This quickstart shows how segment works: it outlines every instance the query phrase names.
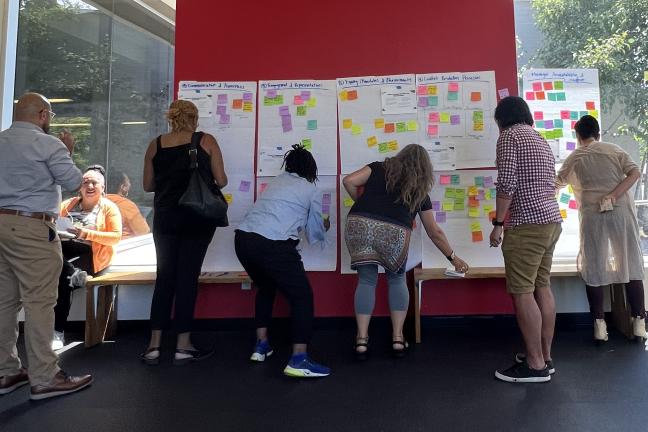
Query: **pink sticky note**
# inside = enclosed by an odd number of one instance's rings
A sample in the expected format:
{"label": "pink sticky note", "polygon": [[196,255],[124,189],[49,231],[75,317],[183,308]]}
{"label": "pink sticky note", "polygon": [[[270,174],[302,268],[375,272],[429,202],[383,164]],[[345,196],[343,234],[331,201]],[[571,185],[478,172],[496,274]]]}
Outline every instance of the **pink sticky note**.
{"label": "pink sticky note", "polygon": [[267,90],[266,95],[268,98],[272,98],[276,97],[277,93],[275,89],[269,89],[271,90]]}
{"label": "pink sticky note", "polygon": [[428,98],[427,96],[423,96],[418,98],[418,106],[421,107],[427,107],[428,105]]}
{"label": "pink sticky note", "polygon": [[526,92],[525,97],[525,99],[531,101],[531,100],[535,100],[535,93],[533,92]]}
{"label": "pink sticky note", "polygon": [[446,221],[446,212],[440,211],[439,211],[435,213],[436,222],[439,223],[445,223]]}
{"label": "pink sticky note", "polygon": [[219,94],[217,97],[217,104],[227,104],[228,100],[227,94]]}
{"label": "pink sticky note", "polygon": [[226,108],[228,108],[224,105],[218,105],[217,108],[216,112],[219,116],[220,115],[226,114]]}
{"label": "pink sticky note", "polygon": [[238,190],[242,192],[249,192],[251,186],[251,182],[247,181],[241,181],[239,186]]}
{"label": "pink sticky note", "polygon": [[427,95],[427,86],[423,85],[419,85],[417,89],[417,94],[420,95]]}
{"label": "pink sticky note", "polygon": [[498,89],[498,94],[500,98],[501,99],[502,99],[509,96],[510,95],[509,92],[508,88]]}
{"label": "pink sticky note", "polygon": [[570,118],[570,114],[571,114],[569,110],[562,110],[560,111],[561,119],[565,119],[569,120]]}
{"label": "pink sticky note", "polygon": [[430,124],[432,125],[428,125],[428,135],[433,136],[438,136],[438,125],[434,125]]}
{"label": "pink sticky note", "polygon": [[534,120],[543,120],[544,116],[542,111],[535,111],[534,114]]}
{"label": "pink sticky note", "polygon": [[451,183],[451,176],[449,175],[441,175],[440,178],[440,184],[443,185],[447,185]]}
{"label": "pink sticky note", "polygon": [[294,95],[294,105],[303,105],[303,101],[300,95],[296,95],[295,97]]}
{"label": "pink sticky note", "polygon": [[219,124],[230,124],[230,115],[226,114],[222,114],[224,115],[220,115]]}
{"label": "pink sticky note", "polygon": [[458,83],[454,82],[450,82],[452,83],[448,83],[448,91],[451,92],[456,92],[459,90],[459,86]]}
{"label": "pink sticky note", "polygon": [[438,123],[440,120],[440,116],[439,112],[430,112],[428,116],[428,121],[431,123]]}
{"label": "pink sticky note", "polygon": [[432,210],[437,212],[441,210],[441,205],[440,201],[433,201],[431,202],[432,206]]}
{"label": "pink sticky note", "polygon": [[542,83],[540,82],[534,82],[532,85],[533,91],[537,92],[538,91],[542,91]]}
{"label": "pink sticky note", "polygon": [[578,209],[578,205],[577,201],[573,200],[570,200],[569,203],[569,208],[572,209]]}
{"label": "pink sticky note", "polygon": [[263,193],[267,187],[269,185],[266,183],[261,183],[259,186],[259,193]]}

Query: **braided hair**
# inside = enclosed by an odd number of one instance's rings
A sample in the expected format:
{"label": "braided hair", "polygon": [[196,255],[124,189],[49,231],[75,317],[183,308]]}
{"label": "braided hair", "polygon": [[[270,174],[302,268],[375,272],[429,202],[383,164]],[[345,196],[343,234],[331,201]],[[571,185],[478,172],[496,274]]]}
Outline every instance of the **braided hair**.
{"label": "braided hair", "polygon": [[294,173],[312,183],[314,183],[317,179],[317,164],[310,151],[306,150],[302,144],[295,144],[284,156],[282,167],[283,169],[285,166],[285,171],[289,173]]}

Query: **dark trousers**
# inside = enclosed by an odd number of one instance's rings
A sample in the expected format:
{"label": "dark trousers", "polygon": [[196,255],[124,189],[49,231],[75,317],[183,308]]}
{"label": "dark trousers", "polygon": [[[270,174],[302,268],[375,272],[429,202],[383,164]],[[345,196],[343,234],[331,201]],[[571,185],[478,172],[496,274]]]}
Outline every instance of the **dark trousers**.
{"label": "dark trousers", "polygon": [[292,342],[296,344],[309,344],[311,337],[314,311],[312,290],[306,275],[301,257],[296,248],[298,240],[286,240],[280,241],[270,240],[260,235],[237,230],[235,236],[235,249],[237,257],[253,281],[258,290],[256,295],[255,320],[257,328],[267,328],[271,321],[274,302],[277,289],[288,299],[291,308],[292,322]]}
{"label": "dark trousers", "polygon": [[199,277],[205,255],[214,233],[215,228],[201,236],[190,235],[186,232],[158,232],[154,229],[153,236],[156,250],[157,264],[157,275],[151,307],[150,319],[152,330],[162,330],[168,328],[171,320],[171,313],[174,306],[175,328],[178,333],[184,333],[192,330]]}
{"label": "dark trousers", "polygon": [[[625,284],[627,300],[630,306],[632,316],[635,317],[645,318],[646,315],[644,299],[644,294],[643,281],[639,280],[632,280]],[[604,286],[592,286],[586,285],[586,291],[591,313],[594,319],[604,319]]]}
{"label": "dark trousers", "polygon": [[55,313],[55,330],[59,332],[64,332],[72,301],[72,295],[73,289],[70,285],[70,281],[69,277],[73,274],[76,268],[86,271],[89,275],[94,276],[92,250],[90,245],[76,240],[61,241],[63,256],[63,267],[59,278],[57,302],[54,309]]}

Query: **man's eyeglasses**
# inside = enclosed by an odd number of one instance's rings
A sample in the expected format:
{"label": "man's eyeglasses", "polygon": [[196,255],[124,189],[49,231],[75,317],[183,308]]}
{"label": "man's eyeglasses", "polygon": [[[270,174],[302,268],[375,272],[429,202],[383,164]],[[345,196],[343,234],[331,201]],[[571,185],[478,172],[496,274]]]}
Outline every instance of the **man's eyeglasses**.
{"label": "man's eyeglasses", "polygon": [[39,112],[47,111],[49,113],[50,119],[52,119],[57,115],[54,112],[48,109],[44,109]]}

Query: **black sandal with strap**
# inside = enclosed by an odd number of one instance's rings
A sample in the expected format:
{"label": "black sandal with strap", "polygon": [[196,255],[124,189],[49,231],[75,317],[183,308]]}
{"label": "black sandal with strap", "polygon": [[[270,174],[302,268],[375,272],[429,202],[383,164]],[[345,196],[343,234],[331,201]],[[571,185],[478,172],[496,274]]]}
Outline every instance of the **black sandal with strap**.
{"label": "black sandal with strap", "polygon": [[[356,341],[354,348],[354,353],[356,360],[360,361],[364,361],[368,359],[369,353],[369,337],[365,337],[359,338],[357,336]],[[366,349],[363,351],[358,351],[358,348],[362,348],[363,347]]]}
{"label": "black sandal with strap", "polygon": [[[409,344],[404,340],[392,340],[392,352],[393,356],[397,358],[401,358],[405,356],[407,353],[409,348]],[[399,345],[403,347],[399,349],[394,348],[394,345]]]}

